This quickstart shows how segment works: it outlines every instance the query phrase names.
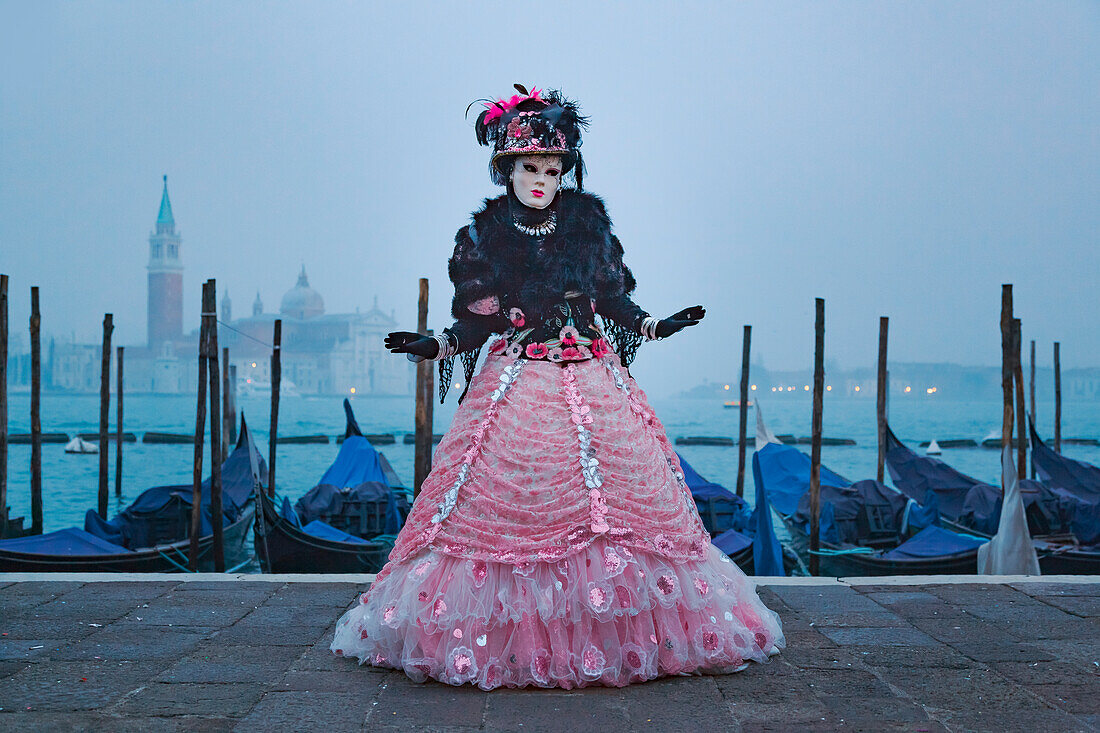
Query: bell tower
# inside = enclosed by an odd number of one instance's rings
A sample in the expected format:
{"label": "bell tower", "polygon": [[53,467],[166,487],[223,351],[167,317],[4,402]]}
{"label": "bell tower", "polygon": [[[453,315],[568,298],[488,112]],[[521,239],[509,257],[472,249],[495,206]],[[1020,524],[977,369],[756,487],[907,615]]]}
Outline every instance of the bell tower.
{"label": "bell tower", "polygon": [[180,256],[181,238],[176,232],[167,186],[167,178],[165,174],[161,201],[154,232],[149,237],[147,324],[147,340],[149,349],[157,348],[163,343],[177,340],[182,337],[182,278],[183,268]]}

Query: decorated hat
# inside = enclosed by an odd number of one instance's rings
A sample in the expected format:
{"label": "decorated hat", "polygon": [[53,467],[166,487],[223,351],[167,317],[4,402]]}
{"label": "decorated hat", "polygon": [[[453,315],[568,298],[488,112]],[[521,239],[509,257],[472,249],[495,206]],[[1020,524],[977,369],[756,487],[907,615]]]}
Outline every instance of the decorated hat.
{"label": "decorated hat", "polygon": [[529,91],[523,85],[515,84],[516,94],[509,99],[480,100],[486,107],[476,121],[475,132],[479,143],[494,148],[490,163],[490,172],[494,182],[500,185],[505,184],[506,159],[511,156],[528,155],[561,155],[563,174],[573,171],[578,188],[582,188],[583,162],[579,149],[581,145],[581,131],[587,127],[587,118],[580,115],[576,104],[566,99],[556,89],[545,92],[536,88]]}

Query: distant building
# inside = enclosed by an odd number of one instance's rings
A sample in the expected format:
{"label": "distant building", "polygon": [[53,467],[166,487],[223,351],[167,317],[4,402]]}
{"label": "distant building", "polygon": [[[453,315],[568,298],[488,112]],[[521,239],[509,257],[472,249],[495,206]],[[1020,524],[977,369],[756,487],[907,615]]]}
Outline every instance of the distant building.
{"label": "distant building", "polygon": [[[237,367],[238,383],[246,389],[269,385],[273,321],[282,319],[282,378],[302,394],[412,395],[416,371],[406,359],[394,356],[384,348],[384,335],[398,326],[392,314],[379,310],[376,297],[372,308],[364,313],[326,314],[323,296],[310,287],[304,265],[294,286],[284,294],[277,314],[266,314],[258,291],[249,317],[234,320],[229,293],[224,290],[220,305],[219,347],[229,347],[231,363]],[[183,334],[183,285],[182,238],[176,229],[165,176],[155,227],[148,239],[147,343],[143,346],[128,346],[125,351],[125,390],[132,393],[175,394],[194,392],[197,387],[198,330]],[[100,344],[61,343],[51,347],[49,361],[44,360],[44,383],[57,389],[75,392],[98,392],[101,351]],[[19,376],[25,371],[21,360],[12,360]]]}
{"label": "distant building", "polygon": [[219,345],[229,347],[232,362],[238,366],[237,376],[246,385],[265,385],[270,383],[270,344],[275,318],[282,318],[282,379],[291,381],[301,394],[343,394],[412,395],[414,386],[415,372],[408,361],[390,354],[384,347],[384,336],[398,326],[393,316],[379,310],[376,298],[371,309],[364,313],[326,314],[323,297],[309,285],[308,277],[303,265],[295,285],[282,296],[278,315],[265,313],[258,293],[250,317],[229,321],[232,305],[228,296],[221,301],[222,322],[231,328],[219,328]]}

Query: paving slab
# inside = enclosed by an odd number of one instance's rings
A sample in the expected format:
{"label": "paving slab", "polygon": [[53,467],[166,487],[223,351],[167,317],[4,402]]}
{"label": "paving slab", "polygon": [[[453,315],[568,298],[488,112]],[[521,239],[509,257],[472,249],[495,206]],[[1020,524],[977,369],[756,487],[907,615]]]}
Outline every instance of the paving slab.
{"label": "paving slab", "polygon": [[233,730],[246,732],[291,730],[296,731],[329,731],[362,730],[372,707],[373,702],[370,696],[361,693],[336,690],[313,689],[311,690],[273,691],[266,692],[252,710]]}
{"label": "paving slab", "polygon": [[243,717],[248,714],[265,693],[265,686],[257,683],[162,683],[154,682],[146,685],[129,696],[115,708],[121,714],[133,716],[138,714],[151,717],[194,716]]}
{"label": "paving slab", "polygon": [[1100,730],[1100,582],[966,579],[757,579],[762,599],[783,618],[788,648],[769,662],[731,675],[668,678],[619,689],[481,691],[477,688],[415,683],[399,672],[357,665],[328,651],[335,622],[369,581],[363,577],[328,579],[321,576],[209,578],[41,579],[0,577],[0,730],[73,730],[276,730],[467,731],[808,730],[927,731]]}

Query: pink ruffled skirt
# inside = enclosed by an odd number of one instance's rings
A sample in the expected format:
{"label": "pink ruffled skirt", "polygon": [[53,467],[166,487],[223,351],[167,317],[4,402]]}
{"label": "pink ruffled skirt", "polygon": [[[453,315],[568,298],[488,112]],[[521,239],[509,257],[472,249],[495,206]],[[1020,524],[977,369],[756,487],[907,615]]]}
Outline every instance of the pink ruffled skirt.
{"label": "pink ruffled skirt", "polygon": [[751,580],[708,540],[668,438],[640,389],[613,355],[567,365],[491,356],[475,378],[433,460],[434,465],[385,566],[368,592],[339,620],[332,646],[334,653],[377,666],[402,669],[414,680],[436,679],[451,684],[473,683],[483,688],[535,686],[571,688],[592,684],[619,686],[664,675],[731,672],[776,653],[785,646],[779,618],[759,600]]}

